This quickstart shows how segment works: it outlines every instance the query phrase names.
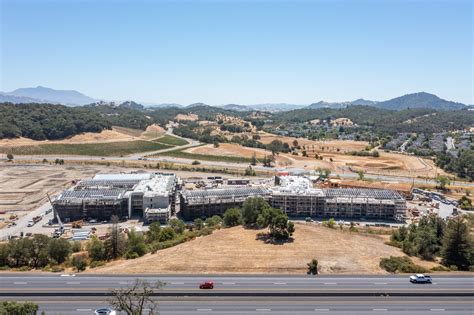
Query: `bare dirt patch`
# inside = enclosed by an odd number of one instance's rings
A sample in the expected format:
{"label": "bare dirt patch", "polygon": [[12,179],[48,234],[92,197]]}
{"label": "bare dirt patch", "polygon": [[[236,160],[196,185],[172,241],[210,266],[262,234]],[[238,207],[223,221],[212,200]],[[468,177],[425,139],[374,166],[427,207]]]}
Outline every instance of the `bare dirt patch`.
{"label": "bare dirt patch", "polygon": [[129,133],[124,133],[122,129],[118,131],[115,127],[111,130],[104,130],[99,133],[85,133],[73,136],[67,139],[59,140],[49,140],[39,141],[26,138],[4,139],[0,139],[0,146],[9,147],[23,146],[30,145],[53,144],[78,144],[87,143],[106,142],[127,141],[131,141],[136,140],[139,138]]}
{"label": "bare dirt patch", "polygon": [[303,138],[288,137],[280,136],[275,135],[266,133],[259,134],[262,139],[258,140],[265,144],[267,144],[274,140],[279,140],[287,143],[291,146],[293,145],[293,141],[296,140],[299,145],[307,147],[307,151],[310,150],[316,152],[338,152],[342,153],[346,152],[363,150],[369,143],[362,141],[338,140],[333,140],[315,141]]}
{"label": "bare dirt patch", "polygon": [[160,126],[156,124],[149,125],[146,129],[140,136],[145,139],[151,139],[159,137],[165,134],[166,132],[166,130]]}
{"label": "bare dirt patch", "polygon": [[191,113],[186,115],[184,114],[178,114],[175,118],[175,120],[180,121],[195,121],[199,119],[199,116],[195,114],[191,114]]}
{"label": "bare dirt patch", "polygon": [[[237,144],[227,143],[222,143],[216,148],[211,144],[192,148],[185,150],[185,152],[192,153],[209,155],[220,156],[231,156],[233,157],[238,156],[247,158],[251,158],[254,154],[258,160],[262,159],[266,156],[270,156],[272,152],[262,149],[246,147]],[[291,163],[290,159],[286,156],[282,154],[276,156],[277,163]]]}
{"label": "bare dirt patch", "polygon": [[7,211],[7,213],[0,215],[0,219],[8,217],[11,212],[21,216],[29,211],[38,207],[47,201],[47,194],[53,195],[72,185],[72,181],[84,177],[88,177],[98,172],[98,169],[93,167],[85,167],[79,168],[48,165],[28,166],[4,165],[0,165],[0,211]]}
{"label": "bare dirt patch", "polygon": [[259,230],[248,230],[238,227],[216,231],[212,235],[200,238],[133,260],[125,260],[113,262],[103,267],[89,270],[93,273],[283,273],[304,274],[307,270],[306,264],[313,258],[318,258],[322,274],[335,273],[382,274],[387,273],[379,267],[380,257],[403,256],[402,252],[397,248],[386,245],[381,238],[361,235],[345,231],[333,230],[311,224],[297,224],[293,242],[277,245],[266,244],[255,237]]}

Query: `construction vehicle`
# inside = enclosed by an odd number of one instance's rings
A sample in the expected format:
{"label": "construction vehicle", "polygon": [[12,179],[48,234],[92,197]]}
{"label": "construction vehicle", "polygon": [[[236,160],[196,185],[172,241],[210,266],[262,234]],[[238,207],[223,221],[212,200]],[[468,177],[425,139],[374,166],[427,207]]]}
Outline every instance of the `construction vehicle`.
{"label": "construction vehicle", "polygon": [[83,220],[79,220],[71,222],[71,227],[74,229],[78,229],[82,228],[83,224]]}

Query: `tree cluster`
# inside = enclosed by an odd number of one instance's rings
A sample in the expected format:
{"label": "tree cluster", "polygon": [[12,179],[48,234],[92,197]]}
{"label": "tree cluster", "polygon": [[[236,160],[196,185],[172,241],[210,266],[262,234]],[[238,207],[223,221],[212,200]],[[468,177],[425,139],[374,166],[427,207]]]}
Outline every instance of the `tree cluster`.
{"label": "tree cluster", "polygon": [[41,268],[50,265],[54,265],[61,264],[68,259],[72,251],[70,242],[64,239],[52,238],[45,235],[36,234],[31,238],[10,239],[7,243],[0,244],[0,266],[5,266],[17,268],[25,267],[32,268]]}
{"label": "tree cluster", "polygon": [[24,137],[36,140],[47,140],[61,139],[85,132],[99,132],[105,129],[110,129],[112,125],[111,122],[103,118],[100,114],[82,107],[68,107],[60,105],[42,104],[14,104],[5,103],[0,105],[0,138],[11,138]]}
{"label": "tree cluster", "polygon": [[248,226],[256,225],[260,228],[269,228],[271,237],[277,240],[286,240],[291,236],[295,230],[293,222],[289,221],[288,216],[280,209],[272,208],[262,197],[250,197],[252,198],[247,198],[242,207],[242,219],[244,224]]}
{"label": "tree cluster", "polygon": [[418,256],[424,259],[433,260],[437,257],[441,257],[443,264],[449,267],[453,265],[462,270],[468,270],[474,263],[474,245],[469,232],[469,226],[462,216],[449,219],[446,221],[434,215],[421,218],[418,225],[412,224],[407,228],[403,226],[393,232],[391,236],[391,244],[399,247],[407,254],[411,256]]}

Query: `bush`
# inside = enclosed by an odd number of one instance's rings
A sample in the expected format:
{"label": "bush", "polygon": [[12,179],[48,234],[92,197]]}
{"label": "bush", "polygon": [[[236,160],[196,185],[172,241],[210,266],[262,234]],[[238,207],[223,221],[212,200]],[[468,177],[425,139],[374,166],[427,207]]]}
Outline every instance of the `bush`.
{"label": "bush", "polygon": [[107,263],[104,261],[92,261],[90,264],[90,268],[94,268],[103,266]]}
{"label": "bush", "polygon": [[224,214],[224,216],[223,221],[225,226],[230,227],[231,227],[243,224],[242,212],[240,209],[236,208],[229,208]]}
{"label": "bush", "polygon": [[15,301],[4,301],[0,303],[0,314],[17,315],[29,315],[36,314],[38,310],[38,305],[32,302],[29,302],[19,303]]}
{"label": "bush", "polygon": [[446,272],[448,271],[449,273],[450,269],[445,267],[441,265],[437,266],[433,267],[432,266],[431,271],[442,271]]}
{"label": "bush", "polygon": [[390,256],[390,258],[381,258],[380,261],[379,266],[385,270],[392,273],[425,273],[429,271],[422,266],[416,265],[412,262],[410,258],[405,256],[401,257]]}
{"label": "bush", "polygon": [[161,230],[158,239],[159,242],[163,242],[171,240],[175,238],[176,237],[176,233],[174,229],[171,227],[166,227],[162,229]]}
{"label": "bush", "polygon": [[327,220],[327,226],[330,228],[334,228],[335,226],[335,222],[334,218],[330,218],[328,222]]}
{"label": "bush", "polygon": [[221,224],[222,222],[222,218],[220,216],[216,215],[214,215],[213,217],[207,218],[205,222],[207,226],[211,227],[215,227]]}
{"label": "bush", "polygon": [[74,241],[72,244],[71,249],[73,253],[76,253],[81,251],[82,247],[81,242],[79,241]]}
{"label": "bush", "polygon": [[196,160],[195,159],[192,163],[192,165],[199,165],[202,163],[200,161]]}
{"label": "bush", "polygon": [[74,255],[72,258],[72,264],[78,272],[83,271],[86,269],[87,265],[87,259],[86,255],[82,254],[77,254],[79,255]]}
{"label": "bush", "polygon": [[181,234],[184,232],[185,228],[185,224],[182,220],[176,219],[171,219],[168,224],[170,228],[171,227],[174,230],[176,234]]}
{"label": "bush", "polygon": [[308,272],[306,273],[314,275],[318,274],[318,260],[313,258],[310,263],[307,264],[308,268]]}
{"label": "bush", "polygon": [[50,268],[51,272],[62,272],[64,271],[64,267],[57,265],[55,265]]}

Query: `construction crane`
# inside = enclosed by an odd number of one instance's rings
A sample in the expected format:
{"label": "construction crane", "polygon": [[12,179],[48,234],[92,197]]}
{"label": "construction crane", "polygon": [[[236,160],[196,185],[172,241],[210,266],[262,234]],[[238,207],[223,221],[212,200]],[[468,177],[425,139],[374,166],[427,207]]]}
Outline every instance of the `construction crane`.
{"label": "construction crane", "polygon": [[54,205],[48,193],[47,192],[47,196],[50,203],[53,209],[53,213],[55,217],[58,222],[59,226],[60,227],[53,232],[53,237],[57,238],[61,236],[65,231],[64,226],[60,218],[58,213],[54,207]]}

